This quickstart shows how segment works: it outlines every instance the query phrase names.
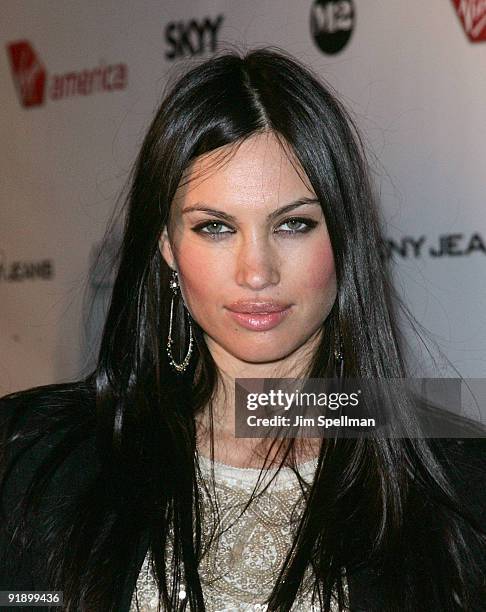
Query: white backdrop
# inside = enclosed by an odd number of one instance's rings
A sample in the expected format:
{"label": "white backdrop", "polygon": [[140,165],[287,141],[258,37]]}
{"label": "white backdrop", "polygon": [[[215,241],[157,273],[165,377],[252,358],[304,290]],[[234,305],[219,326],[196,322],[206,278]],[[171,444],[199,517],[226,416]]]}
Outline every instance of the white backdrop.
{"label": "white backdrop", "polygon": [[[0,394],[36,385],[72,379],[89,370],[103,298],[109,295],[109,284],[101,288],[95,321],[84,323],[84,296],[91,295],[98,280],[88,277],[90,263],[169,76],[222,47],[232,45],[242,49],[269,44],[285,48],[332,83],[354,115],[372,154],[375,180],[387,222],[386,235],[392,252],[398,287],[416,317],[458,371],[464,376],[483,378],[486,368],[486,213],[484,197],[486,137],[486,4],[483,0],[343,0],[297,1],[285,0],[115,1],[7,0],[2,3],[0,66],[0,155]],[[455,376],[454,370],[444,369],[441,374]],[[424,354],[424,367],[431,367]]]}

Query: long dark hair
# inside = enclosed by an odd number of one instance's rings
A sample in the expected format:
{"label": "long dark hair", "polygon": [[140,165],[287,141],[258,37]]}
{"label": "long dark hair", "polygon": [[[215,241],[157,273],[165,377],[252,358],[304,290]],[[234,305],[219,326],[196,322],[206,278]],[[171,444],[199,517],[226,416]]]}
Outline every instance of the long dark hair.
{"label": "long dark hair", "polygon": [[[172,86],[154,117],[134,167],[115,282],[95,370],[83,380],[12,395],[16,408],[6,432],[5,452],[22,441],[31,448],[47,432],[64,431],[22,497],[23,511],[15,520],[22,546],[29,546],[28,529],[36,502],[62,462],[94,433],[95,446],[91,456],[100,468],[60,518],[47,517],[43,542],[45,572],[51,586],[64,591],[66,610],[112,610],[141,533],[148,529],[152,555],[164,605],[171,610],[180,609],[178,593],[183,566],[189,609],[205,610],[198,565],[202,552],[195,415],[210,405],[219,376],[198,323],[194,321],[195,354],[184,374],[170,368],[166,352],[170,300],[169,269],[160,254],[158,241],[169,220],[171,202],[186,168],[195,157],[268,130],[293,148],[322,206],[334,253],[338,290],[336,301],[323,326],[320,343],[305,374],[312,378],[333,377],[335,370],[334,354],[340,342],[345,359],[344,376],[358,378],[402,378],[406,375],[395,312],[397,301],[382,252],[380,221],[372,193],[365,153],[352,119],[331,89],[308,69],[279,49],[263,48],[246,53],[224,52],[193,67]],[[365,567],[381,578],[381,611],[395,611],[478,609],[476,599],[482,584],[481,568],[467,561],[466,531],[476,537],[474,518],[467,515],[445,468],[439,445],[434,440],[406,437],[391,439],[328,439],[322,444],[315,479],[308,492],[305,509],[295,539],[269,601],[269,610],[289,611],[310,563],[317,578],[314,594],[322,609],[329,611],[333,589],[344,606],[343,567],[349,577]],[[33,405],[42,417],[22,438],[19,424],[24,407]],[[393,400],[399,414],[411,414],[410,397],[397,391]],[[179,299],[176,340],[186,347],[183,306]],[[174,568],[166,567],[171,528]],[[297,470],[290,446],[284,457]],[[166,571],[174,577],[168,585]]]}

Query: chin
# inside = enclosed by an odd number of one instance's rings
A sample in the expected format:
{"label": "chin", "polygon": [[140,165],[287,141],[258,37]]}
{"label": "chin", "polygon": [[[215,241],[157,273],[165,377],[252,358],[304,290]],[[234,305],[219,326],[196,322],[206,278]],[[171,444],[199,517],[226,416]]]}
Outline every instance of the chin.
{"label": "chin", "polygon": [[278,356],[271,355],[267,355],[259,357],[254,355],[246,357],[247,356],[243,356],[235,355],[239,360],[245,363],[252,364],[267,364],[274,363],[279,361],[284,357]]}
{"label": "chin", "polygon": [[277,348],[266,347],[259,350],[254,348],[252,350],[235,352],[231,351],[234,356],[241,361],[251,364],[260,364],[277,362],[289,356],[293,351],[293,349],[283,350],[281,346],[278,350]]}

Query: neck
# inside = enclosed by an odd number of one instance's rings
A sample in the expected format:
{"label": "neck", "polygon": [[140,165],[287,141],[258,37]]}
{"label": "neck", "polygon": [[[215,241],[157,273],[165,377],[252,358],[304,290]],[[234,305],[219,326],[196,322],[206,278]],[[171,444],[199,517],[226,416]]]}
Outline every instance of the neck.
{"label": "neck", "polygon": [[[305,377],[317,344],[320,339],[319,331],[311,339],[288,356],[272,362],[245,362],[230,354],[222,347],[206,336],[206,342],[218,369],[218,383],[211,401],[196,418],[198,437],[198,450],[205,456],[210,456],[210,410],[213,416],[214,454],[215,460],[232,465],[251,467],[250,463],[257,463],[260,468],[274,440],[265,438],[235,438],[235,380],[239,378],[253,378],[252,391],[264,391],[265,379],[284,378],[296,379]],[[311,459],[317,455],[320,447],[321,439],[296,439],[296,455],[302,460]],[[285,449],[282,440],[276,440],[269,454],[269,459],[278,461]]]}
{"label": "neck", "polygon": [[[278,465],[282,460],[289,443],[295,445],[295,455],[297,463],[302,463],[316,457],[319,453],[322,438],[302,438],[294,440],[276,440],[269,438],[235,438],[235,426],[234,379],[222,375],[212,401],[196,418],[197,428],[198,450],[203,456],[211,457],[211,450],[210,437],[211,411],[213,418],[214,460],[223,463],[237,467],[244,467],[261,468],[265,462],[266,467]],[[252,391],[257,390],[264,391],[264,380],[262,377],[260,389],[256,389],[257,381],[252,386]]]}

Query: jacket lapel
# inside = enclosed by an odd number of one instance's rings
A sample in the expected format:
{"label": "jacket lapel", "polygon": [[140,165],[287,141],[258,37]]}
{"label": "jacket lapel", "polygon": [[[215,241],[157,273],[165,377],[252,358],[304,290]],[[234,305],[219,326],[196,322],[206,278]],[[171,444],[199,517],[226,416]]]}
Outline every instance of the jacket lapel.
{"label": "jacket lapel", "polygon": [[129,567],[123,590],[121,594],[117,609],[120,612],[129,612],[131,602],[141,568],[149,547],[149,531],[147,529],[141,532],[138,545]]}

